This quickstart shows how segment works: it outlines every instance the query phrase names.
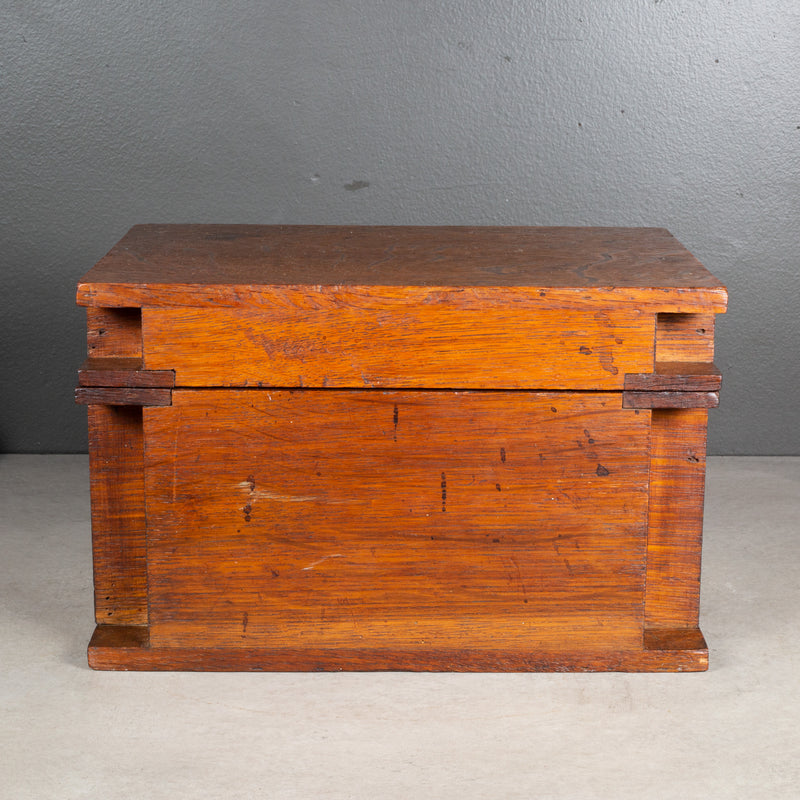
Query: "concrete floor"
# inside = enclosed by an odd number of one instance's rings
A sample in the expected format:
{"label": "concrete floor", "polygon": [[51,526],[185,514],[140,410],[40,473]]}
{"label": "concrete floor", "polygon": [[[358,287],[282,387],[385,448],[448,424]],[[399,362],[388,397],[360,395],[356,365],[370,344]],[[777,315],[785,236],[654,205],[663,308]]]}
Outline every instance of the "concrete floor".
{"label": "concrete floor", "polygon": [[698,674],[268,674],[98,673],[87,668],[84,650],[93,626],[87,458],[83,456],[0,456],[1,636],[0,797],[5,798],[306,798],[458,798],[599,798],[615,800],[630,798],[799,798],[800,789],[800,458],[715,458],[708,462],[702,627],[711,648],[711,671]]}

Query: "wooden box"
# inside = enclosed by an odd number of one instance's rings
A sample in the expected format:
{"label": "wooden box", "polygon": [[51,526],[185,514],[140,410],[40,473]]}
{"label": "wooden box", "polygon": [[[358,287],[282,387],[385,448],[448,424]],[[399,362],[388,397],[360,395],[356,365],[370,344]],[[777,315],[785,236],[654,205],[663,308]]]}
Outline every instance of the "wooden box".
{"label": "wooden box", "polygon": [[89,411],[96,629],[88,649],[90,666],[103,669],[271,670],[572,670],[687,671],[707,668],[707,649],[698,624],[707,408],[717,406],[720,375],[712,363],[715,313],[725,312],[727,290],[663,229],[146,225],[134,227],[79,283],[78,303],[87,307],[89,357],[80,370],[77,398]]}

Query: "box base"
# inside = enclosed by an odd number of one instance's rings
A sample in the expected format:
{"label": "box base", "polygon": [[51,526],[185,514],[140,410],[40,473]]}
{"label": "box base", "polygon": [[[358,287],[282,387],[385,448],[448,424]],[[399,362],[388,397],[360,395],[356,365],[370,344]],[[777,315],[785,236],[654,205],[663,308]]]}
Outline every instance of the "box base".
{"label": "box base", "polygon": [[500,650],[446,649],[405,650],[395,649],[309,649],[225,647],[150,647],[148,627],[139,626],[97,625],[88,647],[89,666],[98,670],[229,671],[377,671],[488,672],[696,672],[708,669],[708,649],[700,629],[645,630],[642,650],[560,652],[550,653]]}

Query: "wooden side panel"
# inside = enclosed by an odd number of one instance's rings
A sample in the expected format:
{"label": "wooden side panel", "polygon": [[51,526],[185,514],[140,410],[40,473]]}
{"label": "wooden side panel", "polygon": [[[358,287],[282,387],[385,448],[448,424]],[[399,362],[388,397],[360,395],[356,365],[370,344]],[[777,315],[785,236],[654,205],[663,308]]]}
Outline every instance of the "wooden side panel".
{"label": "wooden side panel", "polygon": [[638,649],[642,646],[650,411],[621,410],[618,395],[540,393],[175,390],[171,408],[145,408],[151,647],[390,648],[401,652],[456,648],[551,652]]}
{"label": "wooden side panel", "polygon": [[90,405],[88,409],[95,597],[96,618],[98,623],[140,625],[147,624],[146,559],[142,408]]}
{"label": "wooden side panel", "polygon": [[554,308],[543,303],[540,308],[488,305],[482,309],[460,307],[456,302],[435,302],[429,305],[356,308],[344,304],[311,310],[289,305],[258,309],[144,309],[143,321],[146,369],[175,369],[177,387],[253,386],[357,388],[374,387],[439,388],[622,389],[626,373],[651,372],[653,363],[654,315],[634,310],[624,312]]}
{"label": "wooden side panel", "polygon": [[88,307],[87,312],[87,334],[88,356],[98,358],[118,357],[123,358],[142,358],[141,308],[108,308]]}
{"label": "wooden side panel", "polygon": [[707,411],[703,409],[652,410],[651,453],[651,488],[647,557],[646,628],[696,628],[698,623],[706,443]]}
{"label": "wooden side panel", "polygon": [[657,362],[712,362],[714,357],[714,343],[715,315],[711,313],[659,313],[657,317],[655,357]]}

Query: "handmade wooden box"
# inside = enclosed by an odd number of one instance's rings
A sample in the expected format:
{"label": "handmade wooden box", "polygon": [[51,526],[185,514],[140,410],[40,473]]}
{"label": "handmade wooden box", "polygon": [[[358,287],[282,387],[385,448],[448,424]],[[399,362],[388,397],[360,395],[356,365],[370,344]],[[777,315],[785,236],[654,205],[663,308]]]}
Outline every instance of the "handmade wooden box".
{"label": "handmade wooden box", "polygon": [[717,406],[720,376],[713,364],[715,314],[726,310],[726,290],[663,229],[146,225],[134,227],[79,283],[78,303],[87,306],[89,358],[80,370],[77,398],[89,411],[96,629],[89,646],[89,663],[99,669],[279,670],[703,670],[708,654],[698,623],[707,408]]}

